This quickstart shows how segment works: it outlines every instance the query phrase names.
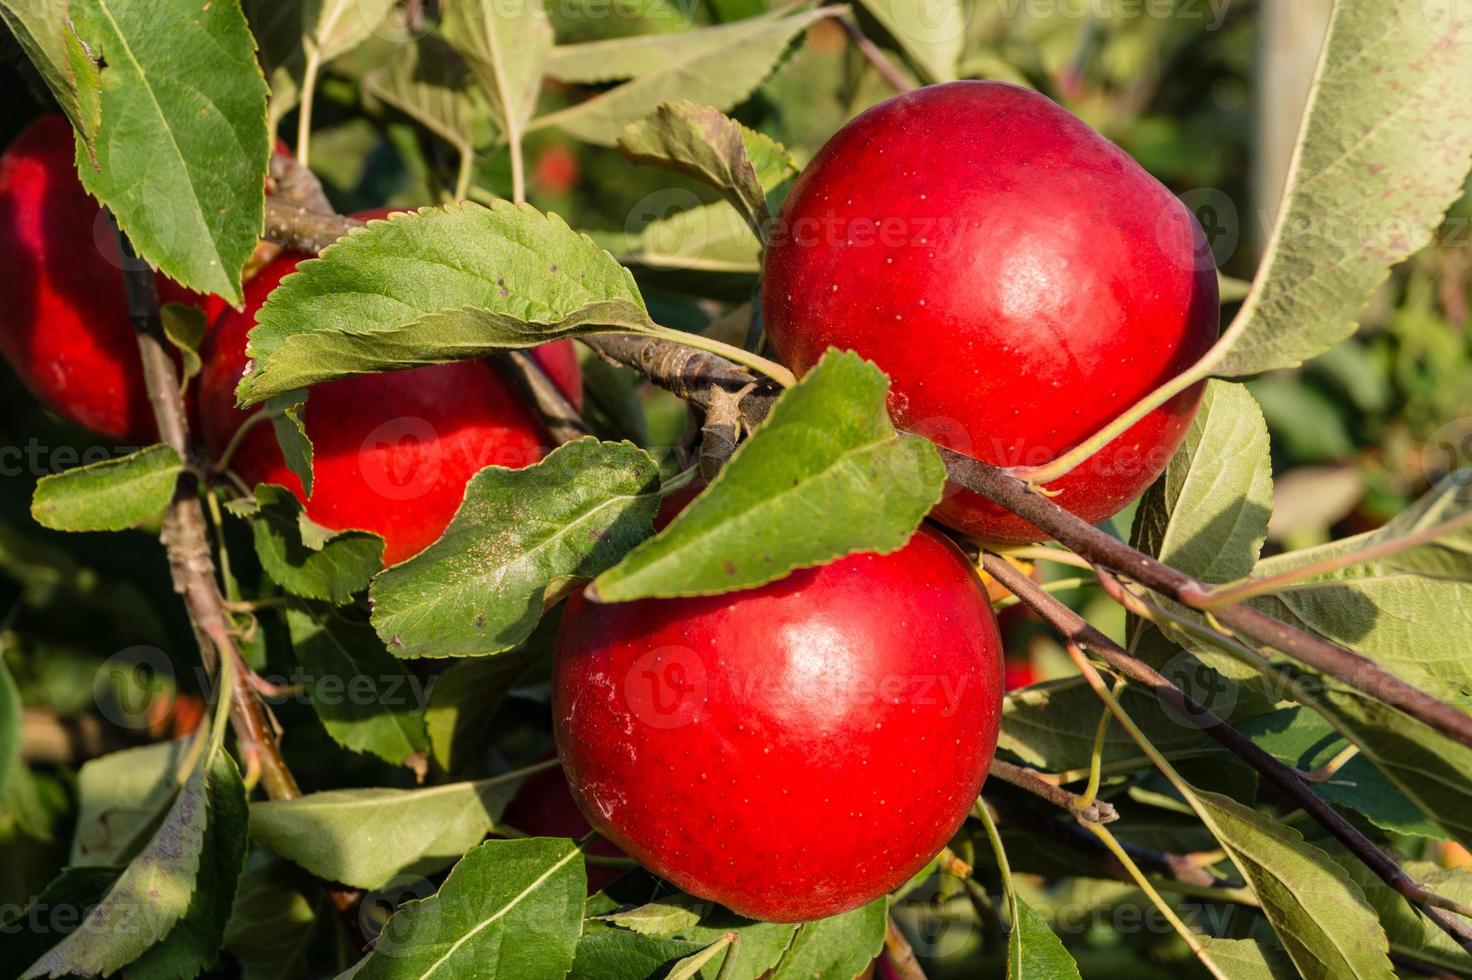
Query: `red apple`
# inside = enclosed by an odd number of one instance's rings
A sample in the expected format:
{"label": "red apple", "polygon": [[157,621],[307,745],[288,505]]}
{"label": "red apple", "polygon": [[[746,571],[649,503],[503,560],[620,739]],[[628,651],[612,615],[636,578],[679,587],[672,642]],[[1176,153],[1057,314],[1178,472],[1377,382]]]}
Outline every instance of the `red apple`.
{"label": "red apple", "polygon": [[[113,440],[134,445],[155,441],[156,429],[143,378],[135,331],[129,317],[118,247],[96,201],[85,192],[77,176],[73,130],[61,115],[46,115],[29,124],[0,157],[0,294],[5,295],[0,320],[0,350],[23,382],[49,408],[70,421]],[[161,301],[202,305],[210,316],[224,307],[223,299],[192,294],[160,274],[156,278]]]}
{"label": "red apple", "polygon": [[[230,466],[248,483],[276,483],[291,489],[306,505],[308,517],[329,528],[368,530],[385,537],[385,564],[396,563],[414,555],[438,538],[460,505],[468,479],[487,465],[519,467],[539,461],[554,445],[534,410],[488,361],[464,361],[389,373],[353,376],[314,386],[307,404],[307,432],[313,443],[313,493],[308,501],[299,478],[286,466],[270,424],[258,425],[244,436]],[[249,413],[237,409],[234,390],[246,367],[245,343],[258,309],[278,283],[302,261],[302,256],[284,255],[270,262],[246,287],[244,311],[225,311],[205,341],[198,407],[203,438],[210,453],[218,458]],[[580,403],[580,378],[570,341],[541,346],[531,352],[571,401]]]}
{"label": "red apple", "polygon": [[657,875],[745,916],[772,921],[804,921],[856,908],[905,882],[947,843],[976,799],[995,749],[1001,706],[1001,644],[991,609],[971,567],[949,542],[925,529],[893,555],[857,554],[755,589],[713,597],[598,604],[575,594],[565,613],[555,648],[552,687],[554,733],[574,797],[592,826]]}
{"label": "red apple", "polygon": [[[1044,96],[1005,83],[962,81],[918,90],[875,106],[840,129],[795,182],[773,231],[765,263],[763,302],[767,334],[778,355],[799,374],[811,368],[830,346],[856,351],[877,363],[893,380],[889,408],[898,422],[958,451],[1001,465],[1040,465],[1076,445],[1206,352],[1217,335],[1219,312],[1216,276],[1203,234],[1190,211],[1125,153]],[[1077,469],[1053,483],[1058,503],[1093,523],[1105,520],[1142,492],[1162,471],[1192,420],[1201,393],[1194,387],[1151,413]],[[1043,536],[1032,524],[972,494],[956,490],[936,508],[935,517],[965,533],[1017,543]]]}

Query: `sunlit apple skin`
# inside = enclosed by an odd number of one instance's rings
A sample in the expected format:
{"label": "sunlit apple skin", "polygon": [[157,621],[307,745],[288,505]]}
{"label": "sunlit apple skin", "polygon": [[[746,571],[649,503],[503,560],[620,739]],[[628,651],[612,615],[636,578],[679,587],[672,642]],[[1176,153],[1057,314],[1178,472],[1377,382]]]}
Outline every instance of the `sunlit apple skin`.
{"label": "sunlit apple skin", "polygon": [[657,875],[745,916],[772,921],[806,921],[861,906],[904,882],[947,843],[976,799],[995,749],[1001,706],[1001,644],[989,605],[971,569],[953,546],[927,529],[892,555],[857,554],[759,588],[722,596],[600,604],[577,594],[570,599],[555,647],[552,689],[554,733],[572,794],[593,827]]}
{"label": "sunlit apple skin", "polygon": [[[128,312],[117,243],[95,200],[86,193],[77,177],[72,127],[63,116],[46,115],[29,124],[0,156],[0,341],[0,350],[20,378],[42,403],[63,418],[123,445],[140,445],[156,440],[156,427],[146,393],[137,339]],[[223,299],[198,297],[160,274],[156,278],[161,301],[202,305],[209,316],[223,308]]]}
{"label": "sunlit apple skin", "polygon": [[[1001,465],[1040,465],[1072,447],[1201,356],[1218,336],[1218,282],[1204,235],[1191,212],[1124,152],[1042,95],[1006,83],[962,81],[914,91],[874,106],[841,129],[806,168],[785,200],[767,253],[763,290],[766,332],[776,353],[799,374],[811,368],[830,346],[854,350],[876,362],[893,380],[889,407],[898,422],[958,451]],[[1059,504],[1095,524],[1108,518],[1141,493],[1161,472],[1191,423],[1201,392],[1193,387],[1154,411],[1070,474],[1050,484]],[[1044,536],[1030,523],[968,492],[952,490],[933,515],[959,530],[996,541],[1021,542]]]}
{"label": "sunlit apple skin", "polygon": [[[390,373],[353,376],[314,386],[307,404],[307,432],[313,444],[313,495],[307,500],[300,479],[287,467],[269,423],[245,433],[229,467],[248,483],[276,483],[291,489],[305,504],[309,518],[329,528],[369,530],[385,538],[384,564],[395,564],[419,552],[439,537],[460,505],[469,478],[489,464],[519,468],[539,461],[554,444],[535,412],[488,361],[463,361]],[[236,408],[235,388],[247,365],[245,345],[257,311],[268,295],[303,258],[285,254],[272,261],[246,286],[244,311],[227,310],[212,327],[202,353],[204,364],[199,387],[198,413],[204,441],[212,456],[218,458],[249,413]],[[533,349],[532,353],[573,402],[580,402],[580,376],[569,341]]]}

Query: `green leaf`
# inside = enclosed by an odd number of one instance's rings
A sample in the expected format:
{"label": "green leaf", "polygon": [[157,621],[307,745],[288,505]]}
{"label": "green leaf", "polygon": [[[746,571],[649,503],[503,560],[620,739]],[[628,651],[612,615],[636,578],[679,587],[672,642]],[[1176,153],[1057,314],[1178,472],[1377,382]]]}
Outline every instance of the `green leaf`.
{"label": "green leaf", "polygon": [[1472,47],[1459,23],[1457,0],[1382,0],[1372,3],[1337,3],[1334,10],[1278,222],[1251,292],[1217,349],[1226,355],[1213,366],[1219,376],[1242,376],[1294,365],[1319,354],[1348,335],[1371,294],[1385,280],[1388,269],[1423,246],[1448,206],[1460,195],[1472,152],[1472,127],[1445,107],[1453,94],[1472,88]]}
{"label": "green leaf", "polygon": [[649,114],[662,103],[683,98],[724,111],[744,101],[771,74],[793,40],[819,19],[844,13],[843,6],[812,9],[785,10],[733,24],[662,37],[659,41],[641,38],[594,42],[554,49],[548,67],[554,76],[575,81],[632,77],[627,82],[570,107],[532,121],[531,130],[554,125],[584,142],[613,146],[626,126]]}
{"label": "green leaf", "polygon": [[1351,978],[1393,978],[1385,935],[1362,891],[1325,852],[1304,842],[1299,832],[1216,793],[1197,791],[1193,794],[1196,808],[1262,904],[1263,911],[1301,974],[1309,980],[1347,980]]}
{"label": "green leaf", "polygon": [[703,972],[707,980],[757,980],[775,967],[791,945],[798,926],[790,923],[759,922],[738,916],[722,907],[691,899],[704,911],[697,924],[682,926],[675,934],[675,938],[703,944],[713,943],[729,933],[735,933],[740,938],[719,964],[712,964]]}
{"label": "green leaf", "polygon": [[269,413],[274,435],[288,467],[299,479],[309,500],[313,492],[314,482],[313,459],[313,447],[306,430],[305,414],[308,391],[298,390],[267,398],[265,410]]}
{"label": "green leaf", "polygon": [[1223,975],[1233,980],[1297,980],[1300,976],[1287,953],[1279,946],[1250,939],[1227,939],[1203,937],[1204,955]]}
{"label": "green leaf", "polygon": [[739,212],[724,200],[655,217],[634,233],[597,232],[597,240],[627,264],[639,264],[652,269],[706,272],[755,277],[760,271],[761,244]]}
{"label": "green leaf", "polygon": [[267,801],[251,804],[251,836],[272,851],[325,879],[368,890],[380,888],[399,873],[428,874],[449,865],[488,834],[530,770],[520,770],[476,782],[459,782],[412,790],[370,788],[319,792],[288,801]]}
{"label": "green leaf", "polygon": [[643,980],[660,976],[678,960],[700,951],[702,944],[681,940],[643,935],[593,920],[584,922],[583,934],[578,942],[575,961],[567,980]]}
{"label": "green leaf", "polygon": [[645,597],[717,594],[777,580],[794,569],[815,566],[856,551],[891,552],[903,546],[942,491],[946,472],[933,445],[921,437],[897,433],[886,411],[887,377],[876,367],[853,353],[830,351],[800,383],[785,392],[766,420],[740,448],[705,491],[663,531],[593,583],[600,601],[623,601]]}
{"label": "green leaf", "polygon": [[575,233],[559,217],[502,201],[489,208],[468,202],[393,216],[352,231],[283,281],[259,312],[247,346],[254,368],[240,382],[239,395],[244,406],[331,378],[479,357],[498,351],[532,346],[560,337],[611,330],[639,333],[652,325],[632,275],[586,236]]}
{"label": "green leaf", "polygon": [[0,802],[5,799],[13,775],[21,765],[22,713],[23,707],[19,690],[3,657],[4,645],[0,643]]}
{"label": "green leaf", "polygon": [[82,184],[112,212],[140,255],[175,280],[199,292],[218,294],[233,302],[241,301],[241,271],[254,250],[264,219],[263,185],[270,151],[266,127],[266,86],[254,58],[254,40],[236,3],[199,4],[193,0],[72,0],[72,22],[101,70],[101,122],[95,141],[96,167],[79,151],[78,164]]}
{"label": "green leaf", "polygon": [[1463,470],[1445,477],[1428,493],[1381,527],[1357,540],[1357,547],[1382,546],[1417,535],[1442,530],[1434,539],[1383,558],[1380,563],[1391,568],[1430,577],[1472,581],[1472,471]]}
{"label": "green leaf", "polygon": [[310,56],[314,51],[324,63],[342,56],[367,40],[386,19],[393,5],[393,0],[301,0],[303,43]]}
{"label": "green leaf", "polygon": [[115,866],[125,864],[134,852],[147,838],[146,834],[170,806],[179,788],[178,773],[190,748],[189,740],[175,740],[121,750],[87,761],[80,769],[77,782],[78,811],[69,864],[73,866]]}
{"label": "green leaf", "polygon": [[444,30],[447,40],[464,56],[481,88],[491,115],[509,141],[516,145],[535,109],[546,60],[553,44],[553,33],[540,0],[455,0],[445,9]]}
{"label": "green leaf", "polygon": [[743,216],[756,235],[762,234],[770,219],[765,191],[796,173],[796,165],[783,146],[746,127],[711,107],[683,101],[663,104],[651,115],[626,127],[618,140],[620,150],[636,161],[655,164],[702,181],[720,192]]}
{"label": "green leaf", "polygon": [[891,0],[859,0],[862,9],[875,18],[911,59],[930,83],[946,82],[957,79],[958,63],[965,45],[968,15],[960,0],[928,0],[916,3],[896,3]]}
{"label": "green leaf", "polygon": [[[1346,854],[1342,863],[1349,875],[1361,885],[1386,931],[1392,950],[1405,954],[1421,963],[1439,967],[1459,975],[1466,975],[1472,968],[1467,952],[1440,928],[1424,917],[1399,894],[1388,886],[1360,863]],[[1444,868],[1429,862],[1407,862],[1402,867],[1408,875],[1434,893],[1466,904],[1472,902],[1472,874],[1465,870]]]}
{"label": "green leaf", "polygon": [[1419,721],[1356,690],[1333,683],[1325,685],[1318,701],[1334,723],[1360,748],[1361,755],[1368,759],[1423,812],[1431,817],[1464,845],[1472,846],[1472,749],[1449,739]]}
{"label": "green leaf", "polygon": [[424,718],[432,757],[445,772],[453,774],[461,770],[477,749],[482,749],[496,709],[514,685],[535,659],[547,651],[530,642],[515,650],[498,656],[469,659],[458,662],[434,677]]}
{"label": "green leaf", "polygon": [[418,681],[403,664],[387,652],[369,624],[352,623],[333,614],[289,608],[286,616],[296,657],[307,674],[312,705],[330,736],[339,744],[353,751],[370,753],[393,765],[403,764],[410,755],[426,751],[428,744],[422,712],[423,694]]}
{"label": "green leaf", "polygon": [[1060,940],[1042,917],[1019,897],[1016,901],[1017,920],[1013,923],[1008,938],[1008,980],[1067,980],[1080,977],[1077,965]]}
{"label": "green leaf", "polygon": [[586,884],[581,852],[571,840],[533,838],[487,842],[466,854],[433,897],[404,904],[386,924],[372,952],[353,974],[358,979],[428,977],[436,974],[517,980],[560,980],[570,971],[580,931]]}
{"label": "green leaf", "polygon": [[601,920],[645,935],[658,936],[672,936],[690,928],[700,921],[701,913],[695,906],[702,904],[700,900],[684,894],[678,894],[667,898],[661,899],[627,910],[600,916]]}
{"label": "green leaf", "polygon": [[255,489],[255,506],[232,508],[241,516],[250,518],[257,554],[266,573],[288,593],[306,598],[343,604],[368,585],[369,579],[382,568],[383,538],[366,531],[332,531],[310,521],[294,494],[276,484],[260,484]]}
{"label": "green leaf", "polygon": [[256,850],[246,860],[233,911],[225,932],[224,946],[239,962],[244,980],[274,980],[299,975],[299,963],[317,925],[317,912],[312,902],[320,900],[320,887],[302,872],[264,851]]}
{"label": "green leaf", "polygon": [[217,752],[207,775],[208,821],[200,857],[200,869],[188,910],[159,945],[152,947],[126,969],[128,980],[190,980],[210,966],[221,948],[239,882],[247,844],[247,812],[246,791],[234,762],[226,752]]}
{"label": "green leaf", "polygon": [[[1402,793],[1362,751],[1341,765],[1330,778],[1313,786],[1315,793],[1330,803],[1354,810],[1384,830],[1439,840],[1445,834],[1414,802]],[[1305,707],[1296,706],[1277,710],[1242,723],[1237,727],[1259,746],[1287,764],[1305,772],[1313,772],[1329,763],[1346,745],[1344,737],[1319,714]]]}
{"label": "green leaf", "polygon": [[1208,583],[1228,582],[1251,573],[1260,555],[1272,507],[1272,470],[1267,426],[1251,394],[1241,385],[1213,380],[1206,385],[1199,410],[1183,442],[1173,456],[1163,476],[1146,493],[1136,514],[1131,543],[1171,566]]}
{"label": "green leaf", "polygon": [[589,579],[616,563],[631,547],[652,533],[652,518],[658,507],[658,466],[646,452],[628,443],[605,443],[586,438],[561,446],[538,464],[520,469],[487,467],[470,480],[462,505],[439,541],[418,555],[378,576],[371,587],[375,626],[395,657],[482,656],[510,649],[532,633],[548,595],[569,579]]}
{"label": "green leaf", "polygon": [[204,337],[207,325],[203,310],[197,306],[171,302],[163,305],[160,311],[162,325],[166,338],[179,353],[182,362],[181,383],[186,384],[199,374],[202,365],[199,353],[200,345]]}
{"label": "green leaf", "polygon": [[101,122],[101,94],[97,67],[90,59],[85,48],[70,26],[68,4],[57,0],[0,0],[0,16],[30,61],[40,73],[58,104],[89,147]]}
{"label": "green leaf", "polygon": [[808,980],[815,977],[856,977],[877,955],[884,942],[889,900],[881,898],[855,910],[835,916],[803,924],[797,931],[788,949],[770,980]]}
{"label": "green leaf", "polygon": [[184,467],[177,453],[170,447],[160,444],[117,458],[42,477],[37,483],[31,507],[31,515],[40,525],[54,530],[73,531],[123,531],[159,516],[171,501],[178,478]]}
{"label": "green leaf", "polygon": [[462,154],[472,154],[472,122],[475,110],[469,92],[470,75],[467,66],[441,37],[431,34],[413,41],[401,44],[387,65],[363,75],[362,88],[365,99],[379,101],[405,115],[454,147]]}
{"label": "green leaf", "polygon": [[93,908],[102,900],[123,869],[112,867],[69,868],[65,869],[22,909],[7,907],[4,915],[0,915],[0,963],[5,967],[5,977],[12,977],[26,964],[36,961],[73,930],[64,927],[80,925],[70,916],[55,922],[55,929],[27,929],[23,923],[45,919],[56,910],[80,910]]}
{"label": "green leaf", "polygon": [[198,765],[178,792],[157,831],[99,902],[88,909],[77,928],[36,961],[22,974],[23,978],[109,974],[134,961],[156,943],[160,942],[188,912],[199,869],[207,824],[206,770]]}

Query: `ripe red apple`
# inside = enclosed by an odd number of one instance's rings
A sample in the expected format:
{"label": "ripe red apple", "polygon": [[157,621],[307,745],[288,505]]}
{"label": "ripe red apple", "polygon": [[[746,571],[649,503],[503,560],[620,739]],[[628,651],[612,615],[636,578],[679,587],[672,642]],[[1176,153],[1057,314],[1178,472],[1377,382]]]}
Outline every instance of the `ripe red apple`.
{"label": "ripe red apple", "polygon": [[[767,334],[778,355],[799,374],[811,368],[830,346],[855,350],[885,370],[893,380],[889,406],[897,422],[975,458],[1006,466],[1046,464],[1201,357],[1217,336],[1219,309],[1215,272],[1202,230],[1186,207],[1120,149],[1042,95],[1000,82],[962,81],[918,90],[875,106],[840,129],[799,177],[780,212],[766,257],[763,302]],[[1050,484],[1058,503],[1091,522],[1102,522],[1140,494],[1162,471],[1193,418],[1201,392],[1195,387],[1154,411],[1070,474]],[[960,530],[991,540],[1022,542],[1043,536],[1033,525],[968,492],[954,491],[936,508],[935,517]]]}
{"label": "ripe red apple", "polygon": [[[64,116],[47,114],[28,125],[0,157],[0,341],[0,349],[18,376],[43,404],[69,421],[124,444],[143,444],[156,439],[156,426],[147,398],[135,332],[129,318],[118,247],[96,201],[85,192],[76,174],[73,130]],[[156,278],[161,301],[200,304],[210,316],[225,306],[220,297],[198,297],[160,274]]]}
{"label": "ripe red apple", "polygon": [[[329,528],[370,530],[384,537],[386,565],[411,557],[438,538],[462,501],[466,483],[487,465],[522,467],[540,460],[554,444],[534,411],[488,361],[463,361],[396,372],[348,377],[314,386],[307,404],[307,432],[313,443],[313,493],[309,501],[297,476],[287,467],[269,423],[245,433],[230,465],[247,483],[277,483],[290,489],[305,503],[308,517]],[[256,312],[276,285],[302,261],[301,255],[283,255],[270,263],[246,286],[244,311],[227,310],[213,326],[202,352],[204,363],[199,389],[198,412],[204,443],[217,459],[249,414],[236,408],[235,388],[247,365],[245,346]],[[580,375],[570,341],[536,347],[531,353],[572,402],[580,404]]]}
{"label": "ripe red apple", "polygon": [[579,594],[571,598],[555,645],[552,688],[554,734],[573,795],[592,826],[652,871],[697,896],[719,902],[739,914],[772,921],[806,921],[860,906],[906,881],[948,841],[973,805],[994,753],[1001,708],[1001,646],[994,617],[973,570],[949,542],[925,529],[892,555],[857,554],[755,589],[713,597],[598,604]]}

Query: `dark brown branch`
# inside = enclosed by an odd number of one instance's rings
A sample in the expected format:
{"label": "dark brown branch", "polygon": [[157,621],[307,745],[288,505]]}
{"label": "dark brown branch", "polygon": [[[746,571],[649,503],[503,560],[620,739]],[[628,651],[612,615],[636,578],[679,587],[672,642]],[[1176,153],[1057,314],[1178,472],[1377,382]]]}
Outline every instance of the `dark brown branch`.
{"label": "dark brown branch", "polygon": [[[1084,521],[998,468],[941,447],[949,475],[958,484],[1023,517],[1093,564],[1101,565],[1187,605],[1205,604],[1208,590],[1201,582],[1135,549]],[[1243,637],[1278,650],[1315,669],[1408,714],[1453,739],[1472,747],[1472,717],[1399,679],[1378,664],[1322,637],[1294,628],[1253,607],[1239,604],[1212,611],[1218,621]]]}
{"label": "dark brown branch", "polygon": [[[248,679],[248,670],[240,656],[218,586],[196,472],[187,468],[180,476],[173,499],[164,519],[161,536],[167,551],[174,587],[183,597],[200,645],[201,657],[207,669],[218,677],[221,658],[230,658],[235,682],[231,702],[231,720],[245,753],[260,762],[263,783],[272,799],[291,799],[301,793],[280,752],[274,730]],[[136,329],[147,390],[161,440],[186,460],[192,460],[187,418],[175,367],[163,334],[153,272],[136,254],[120,230],[116,231],[124,259],[124,278],[130,315]]]}
{"label": "dark brown branch", "polygon": [[583,338],[584,343],[611,363],[631,367],[657,385],[704,410],[710,410],[716,389],[739,398],[742,418],[748,430],[764,419],[781,392],[780,387],[768,379],[758,379],[749,371],[722,357],[667,341],[628,334],[601,334]]}
{"label": "dark brown branch", "polygon": [[983,555],[983,568],[1070,640],[1096,655],[1121,675],[1150,691],[1158,701],[1247,763],[1307,813],[1383,881],[1407,899],[1468,951],[1472,953],[1472,926],[1429,903],[1430,894],[1385,853],[1314,792],[1297,771],[1275,758],[1218,716],[1174,686],[1167,678],[1130,654],[1000,556],[988,552]]}
{"label": "dark brown branch", "polygon": [[537,410],[550,435],[559,445],[588,435],[589,431],[577,411],[568,401],[561,391],[535,360],[524,351],[511,351],[492,359],[497,369]]}
{"label": "dark brown branch", "polygon": [[335,211],[327,198],[320,182],[312,172],[289,154],[273,153],[270,160],[269,175],[275,186],[275,195],[284,204],[303,209],[305,212],[331,216],[335,216]]}
{"label": "dark brown branch", "polygon": [[994,759],[988,775],[1024,790],[1068,811],[1079,819],[1094,823],[1106,824],[1118,820],[1118,813],[1112,804],[1097,799],[1086,805],[1080,805],[1082,798],[1044,779],[1036,770],[1012,764],[1001,759]]}
{"label": "dark brown branch", "polygon": [[269,195],[266,199],[264,238],[288,250],[312,254],[317,254],[352,229],[363,226],[364,222],[330,213],[324,214],[311,210],[304,204],[295,203],[275,195]]}

